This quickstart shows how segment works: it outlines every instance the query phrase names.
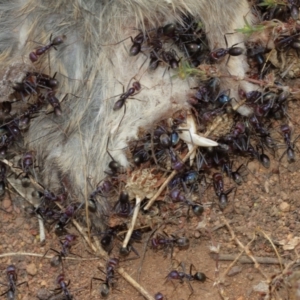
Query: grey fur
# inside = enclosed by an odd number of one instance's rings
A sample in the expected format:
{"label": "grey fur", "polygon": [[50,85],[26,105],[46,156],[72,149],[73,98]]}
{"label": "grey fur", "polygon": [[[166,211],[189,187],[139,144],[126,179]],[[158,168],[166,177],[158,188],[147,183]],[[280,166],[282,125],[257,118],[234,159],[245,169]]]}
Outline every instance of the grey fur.
{"label": "grey fur", "polygon": [[[73,194],[79,199],[86,197],[91,190],[86,178],[90,178],[93,187],[102,177],[110,159],[106,152],[106,140],[110,137],[109,149],[114,158],[126,167],[127,163],[124,152],[128,139],[136,138],[138,127],[146,128],[161,118],[169,115],[179,108],[188,108],[185,95],[190,91],[187,82],[177,79],[172,79],[172,86],[168,75],[162,78],[163,68],[152,73],[145,72],[146,66],[141,67],[145,59],[143,55],[136,57],[128,57],[128,50],[131,44],[130,39],[116,45],[102,46],[116,43],[130,36],[134,36],[139,32],[134,28],[149,29],[179,20],[182,13],[189,13],[196,17],[200,17],[204,23],[211,48],[225,47],[224,35],[244,26],[243,16],[252,17],[246,0],[126,0],[55,0],[43,1],[34,0],[1,1],[0,35],[1,65],[3,72],[16,63],[24,64],[24,69],[33,67],[27,55],[37,46],[36,42],[45,44],[49,42],[49,35],[57,36],[63,34],[67,36],[65,44],[58,47],[58,51],[50,51],[51,74],[58,71],[58,77],[62,84],[60,99],[69,92],[68,100],[62,103],[64,117],[58,118],[53,115],[42,115],[33,121],[28,135],[26,139],[28,147],[37,151],[39,166],[43,165],[44,184],[54,189],[60,187],[62,178],[73,185]],[[117,99],[112,97],[122,93],[122,83],[126,88],[133,76],[140,81],[144,89],[135,97],[143,101],[129,99],[126,105],[127,111],[120,127],[118,127],[124,111],[113,112],[112,108]],[[231,58],[228,67],[223,68],[233,75],[244,76],[247,67],[244,56]],[[252,86],[246,83],[228,80],[223,84],[232,88],[231,96],[238,98],[237,91],[238,85],[242,85],[245,90],[252,90]],[[48,71],[49,65],[48,55],[44,56],[35,66],[38,70]],[[239,33],[228,36],[229,45],[243,41],[243,37]],[[105,213],[107,207],[104,203],[100,205]]]}

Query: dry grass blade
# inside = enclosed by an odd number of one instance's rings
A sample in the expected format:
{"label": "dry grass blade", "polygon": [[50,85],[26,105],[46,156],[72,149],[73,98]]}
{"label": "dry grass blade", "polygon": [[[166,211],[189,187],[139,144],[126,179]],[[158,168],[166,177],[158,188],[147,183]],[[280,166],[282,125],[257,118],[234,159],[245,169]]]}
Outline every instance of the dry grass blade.
{"label": "dry grass blade", "polygon": [[258,228],[257,227],[257,231],[262,233],[264,236],[270,243],[275,252],[279,262],[281,270],[283,271],[282,259],[277,250],[274,244],[270,238],[262,229]]}
{"label": "dry grass blade", "polygon": [[127,245],[130,239],[135,226],[135,225],[138,215],[140,209],[141,199],[139,196],[136,196],[136,202],[133,215],[130,226],[129,230],[128,230],[125,238],[123,242],[122,247],[126,249],[127,247]]}
{"label": "dry grass blade", "polygon": [[236,236],[233,230],[225,217],[223,215],[222,220],[226,225],[227,228],[230,233],[232,238],[237,244],[246,254],[253,262],[255,266],[255,268],[257,268],[265,279],[269,282],[270,281],[268,276],[261,270],[260,265],[250,251],[247,244],[247,246],[244,246],[241,242]]}

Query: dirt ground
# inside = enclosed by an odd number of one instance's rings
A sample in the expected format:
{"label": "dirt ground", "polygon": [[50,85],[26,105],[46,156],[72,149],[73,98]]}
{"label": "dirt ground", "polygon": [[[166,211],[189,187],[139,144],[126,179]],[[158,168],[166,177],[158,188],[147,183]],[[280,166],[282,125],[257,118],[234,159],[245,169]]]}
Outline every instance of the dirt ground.
{"label": "dirt ground", "polygon": [[[285,156],[279,161],[285,148],[281,147],[274,157],[269,153],[273,160],[268,170],[256,161],[248,162],[249,173],[244,183],[237,188],[236,194],[229,197],[229,205],[222,214],[215,204],[207,208],[202,216],[189,219],[181,217],[177,225],[159,228],[168,232],[180,232],[190,239],[190,247],[185,250],[174,249],[172,259],[170,251],[153,251],[150,247],[149,239],[151,232],[143,234],[143,242],[134,244],[141,258],[136,259],[134,253],[129,254],[133,259],[121,259],[120,266],[151,295],[161,291],[165,299],[223,299],[237,300],[250,299],[263,299],[264,294],[269,288],[267,282],[277,275],[282,274],[282,270],[289,263],[295,263],[282,278],[272,283],[269,287],[279,286],[273,299],[293,299],[294,290],[290,288],[293,284],[293,274],[297,273],[298,246],[300,226],[298,212],[300,204],[298,200],[300,175],[299,167],[300,163],[298,150],[296,151],[297,159],[295,163],[288,164]],[[41,257],[51,248],[61,250],[58,239],[52,230],[46,232],[46,244],[41,246],[39,242],[39,233],[37,217],[28,216],[24,211],[27,202],[11,192],[12,201],[7,195],[1,202],[0,219],[1,242],[0,246],[1,294],[6,291],[6,267],[12,263],[17,267],[18,283],[26,282],[17,288],[17,299],[61,299],[60,295],[54,296],[49,295],[57,288],[56,279],[62,271],[62,267],[51,267],[49,258],[57,254],[52,251],[47,252],[46,257]],[[105,265],[106,261],[94,255],[89,247],[74,227],[68,225],[69,232],[77,235],[78,239],[64,263],[65,282],[70,281],[69,289],[75,299],[100,299],[99,287],[102,281],[93,280],[91,286],[91,277],[104,278],[101,265]],[[192,263],[198,271],[205,273],[207,279],[204,283],[195,281],[183,282],[167,280],[167,276],[171,270],[181,270],[180,263],[185,264],[185,272],[189,274],[189,267]],[[235,258],[241,253],[241,249],[230,233],[224,222],[228,223],[235,237],[245,246],[251,241],[249,249],[254,257],[262,259],[260,264],[236,262],[225,277],[221,285],[216,284]],[[107,299],[143,299],[142,295],[120,276],[116,275],[117,283]],[[300,104],[296,101],[289,103],[289,112],[294,129],[293,138],[298,137],[300,129],[297,125],[298,116],[300,112]],[[210,185],[203,195],[202,203],[217,203],[217,199]],[[271,131],[272,135],[279,145],[284,145],[275,122]],[[212,259],[218,255],[210,250],[214,247],[219,247],[219,261]],[[226,184],[234,185],[226,177]],[[282,266],[278,264],[278,256],[282,260]],[[223,261],[225,254],[230,261]],[[5,299],[7,294],[0,297]]]}

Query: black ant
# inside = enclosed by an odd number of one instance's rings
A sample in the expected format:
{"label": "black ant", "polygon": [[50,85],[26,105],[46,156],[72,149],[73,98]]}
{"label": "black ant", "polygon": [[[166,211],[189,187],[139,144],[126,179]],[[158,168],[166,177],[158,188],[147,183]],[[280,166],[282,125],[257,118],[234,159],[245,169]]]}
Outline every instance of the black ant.
{"label": "black ant", "polygon": [[182,283],[183,283],[185,279],[188,283],[188,284],[191,291],[190,297],[194,292],[192,285],[191,287],[190,281],[198,281],[204,283],[208,278],[204,273],[200,272],[196,272],[193,274],[192,272],[193,268],[196,270],[195,266],[192,264],[190,266],[190,270],[189,274],[184,272],[184,264],[182,263],[180,263],[180,265],[183,270],[182,272],[176,271],[178,270],[173,270],[166,276],[167,280],[179,280],[181,284]]}
{"label": "black ant", "polygon": [[[138,259],[139,258],[141,257],[133,245],[133,243],[138,242],[139,244],[142,240],[142,237],[143,233],[142,229],[135,229],[137,230],[133,230],[132,234],[128,243],[126,247],[121,246],[119,252],[121,256],[127,256],[130,254],[131,250],[134,252]],[[125,235],[117,237],[121,240],[124,240],[125,236]],[[131,259],[130,257],[129,259]]]}
{"label": "black ant", "polygon": [[39,47],[35,50],[30,53],[29,56],[29,57],[32,62],[36,62],[38,59],[38,57],[42,55],[52,47],[56,50],[57,50],[55,46],[57,46],[63,43],[66,38],[66,36],[65,35],[59,36],[55,38],[52,41],[52,35],[51,33],[50,39],[50,43],[47,45]]}
{"label": "black ant", "polygon": [[120,126],[124,117],[126,113],[126,101],[130,96],[132,100],[133,99],[140,101],[142,101],[138,99],[134,98],[131,97],[139,93],[141,89],[141,84],[138,82],[140,81],[135,81],[132,83],[132,87],[128,88],[127,86],[127,90],[128,91],[124,92],[124,85],[123,88],[123,92],[119,98],[120,99],[116,101],[113,107],[114,112],[115,111],[120,110],[124,105],[124,113],[120,122],[118,126]]}
{"label": "black ant", "polygon": [[70,284],[70,279],[67,284],[64,280],[64,275],[63,273],[57,276],[59,277],[56,278],[56,282],[59,287],[54,291],[62,291],[65,297],[64,299],[69,300],[71,300],[75,298],[72,296],[67,288]]}
{"label": "black ant", "polygon": [[10,101],[4,101],[0,103],[0,109],[2,113],[2,114],[4,120],[7,116],[10,117],[11,117],[10,113],[12,109],[12,105]]}
{"label": "black ant", "polygon": [[213,174],[213,184],[215,192],[219,199],[219,206],[221,210],[224,210],[226,207],[228,203],[228,197],[227,197],[232,191],[233,190],[237,188],[233,187],[228,189],[229,190],[224,191],[224,186],[223,177],[221,173],[217,173]]}
{"label": "black ant", "polygon": [[60,101],[55,96],[55,91],[50,90],[46,95],[46,98],[50,105],[54,108],[54,112],[56,116],[61,116],[62,114],[61,106],[60,105]]}
{"label": "black ant", "polygon": [[210,52],[209,57],[210,55],[211,60],[216,61],[218,61],[224,57],[228,54],[229,54],[226,64],[228,63],[230,56],[238,56],[243,54],[244,53],[244,49],[240,47],[236,47],[237,43],[228,48],[228,44],[227,39],[225,34],[224,37],[226,45],[226,48],[219,48],[214,50]]}
{"label": "black ant", "polygon": [[124,172],[124,168],[115,160],[108,150],[109,141],[110,137],[109,136],[107,140],[106,151],[108,155],[109,155],[112,160],[109,162],[108,166],[110,169],[109,171],[105,171],[105,173],[106,173],[110,176],[116,175],[118,173],[122,173]]}
{"label": "black ant", "polygon": [[287,159],[288,163],[292,163],[295,162],[295,151],[294,153],[295,144],[296,140],[300,137],[299,136],[293,141],[295,142],[291,142],[291,128],[286,124],[282,125],[281,125],[280,129],[284,137],[284,140],[286,144],[287,148],[282,155],[280,159],[281,160],[284,154],[287,153]]}
{"label": "black ant", "polygon": [[6,186],[6,175],[7,177],[6,173],[7,171],[6,164],[2,162],[0,162],[0,197],[4,195]]}
{"label": "black ant", "polygon": [[9,265],[6,269],[7,281],[8,279],[8,284],[6,284],[0,283],[1,284],[5,286],[8,286],[8,290],[0,295],[0,297],[6,295],[8,299],[15,299],[16,295],[16,287],[24,284],[25,283],[28,285],[27,281],[17,284],[17,274],[16,267],[13,265]]}
{"label": "black ant", "polygon": [[122,108],[122,107],[125,103],[127,99],[131,96],[132,96],[137,93],[136,92],[140,91],[141,87],[140,83],[137,81],[136,81],[132,83],[132,87],[128,89],[127,90],[127,91],[122,93],[119,99],[114,105],[113,110],[116,111]]}
{"label": "black ant", "polygon": [[142,49],[142,45],[148,38],[149,37],[142,32],[141,32],[133,38],[131,36],[124,39],[114,44],[110,44],[102,45],[103,46],[113,46],[121,43],[130,38],[133,45],[130,47],[129,54],[131,56],[135,56],[140,53]]}
{"label": "black ant", "polygon": [[120,194],[119,198],[114,207],[114,209],[117,215],[123,217],[129,217],[132,212],[132,208],[130,202],[128,193],[126,191],[122,191]]}
{"label": "black ant", "polygon": [[61,262],[63,257],[66,257],[69,253],[72,254],[74,254],[70,252],[70,250],[77,238],[77,236],[72,234],[67,234],[64,239],[60,240],[60,243],[62,247],[62,251],[58,251],[52,248],[51,248],[43,255],[45,256],[50,249],[58,254],[56,257],[53,258],[59,258],[57,259],[53,259],[51,260],[51,264],[54,265],[56,264],[56,261]]}
{"label": "black ant", "polygon": [[100,291],[102,297],[107,297],[109,294],[110,290],[114,287],[116,282],[115,277],[115,270],[117,267],[119,263],[119,259],[115,258],[110,258],[107,263],[106,266],[106,272],[105,272],[99,268],[98,268],[104,275],[105,273],[105,280],[100,278],[94,277],[91,279],[90,292],[92,288],[92,281],[94,280],[98,280],[104,282],[101,284]]}
{"label": "black ant", "polygon": [[36,175],[34,169],[36,166],[34,165],[35,159],[35,155],[33,151],[28,151],[22,155],[22,157],[19,161],[19,165],[21,168],[23,173],[21,173],[17,176],[23,175],[22,174],[24,175],[23,178],[27,178],[30,176],[28,175],[33,175],[36,179]]}
{"label": "black ant", "polygon": [[189,239],[185,237],[178,237],[174,235],[168,235],[167,233],[163,232],[164,234],[157,233],[156,237],[155,237],[151,239],[151,245],[152,249],[157,250],[163,249],[166,250],[171,249],[171,259],[173,255],[173,250],[174,246],[178,247],[180,249],[187,249],[189,246]]}
{"label": "black ant", "polygon": [[104,235],[103,236],[100,241],[102,247],[105,251],[109,253],[112,250],[113,246],[113,241],[116,236],[117,236],[118,232],[122,231],[127,230],[127,225],[125,224],[120,224],[122,225],[117,225],[113,227],[108,227],[108,229],[103,233],[99,233]]}
{"label": "black ant", "polygon": [[298,38],[300,34],[300,33],[297,33],[297,34],[289,36],[281,35],[276,39],[275,40],[274,42],[276,50],[283,52],[289,50],[287,49],[292,48],[296,50],[296,51],[300,49],[299,44]]}
{"label": "black ant", "polygon": [[[173,202],[180,202],[184,203],[189,206],[188,207],[187,215],[189,216],[189,212],[191,207],[193,212],[196,216],[200,216],[203,214],[204,210],[203,205],[199,203],[199,204],[190,200],[186,198],[183,192],[176,188],[170,192],[170,197]],[[182,181],[185,191],[187,190],[185,183]]]}
{"label": "black ant", "polygon": [[155,294],[154,297],[155,300],[164,300],[164,297],[162,293],[159,292]]}
{"label": "black ant", "polygon": [[59,218],[58,222],[55,226],[55,232],[57,235],[61,235],[64,231],[65,233],[65,227],[69,222],[75,215],[82,205],[81,203],[79,206],[76,204],[70,204],[61,214]]}
{"label": "black ant", "polygon": [[223,164],[222,169],[224,170],[228,177],[232,179],[236,184],[240,185],[243,183],[244,179],[248,174],[249,173],[247,170],[245,165],[243,164],[241,164],[234,172],[232,168],[233,166],[233,161],[230,162],[230,161]]}

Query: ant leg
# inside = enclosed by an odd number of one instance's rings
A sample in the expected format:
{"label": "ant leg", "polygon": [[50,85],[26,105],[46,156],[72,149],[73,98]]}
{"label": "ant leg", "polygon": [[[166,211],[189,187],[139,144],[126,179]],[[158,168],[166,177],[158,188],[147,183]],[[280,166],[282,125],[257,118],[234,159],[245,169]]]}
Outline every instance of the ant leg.
{"label": "ant leg", "polygon": [[92,285],[92,281],[94,280],[98,280],[104,282],[106,281],[100,278],[93,277],[91,278],[90,287],[90,293],[91,295]]}

